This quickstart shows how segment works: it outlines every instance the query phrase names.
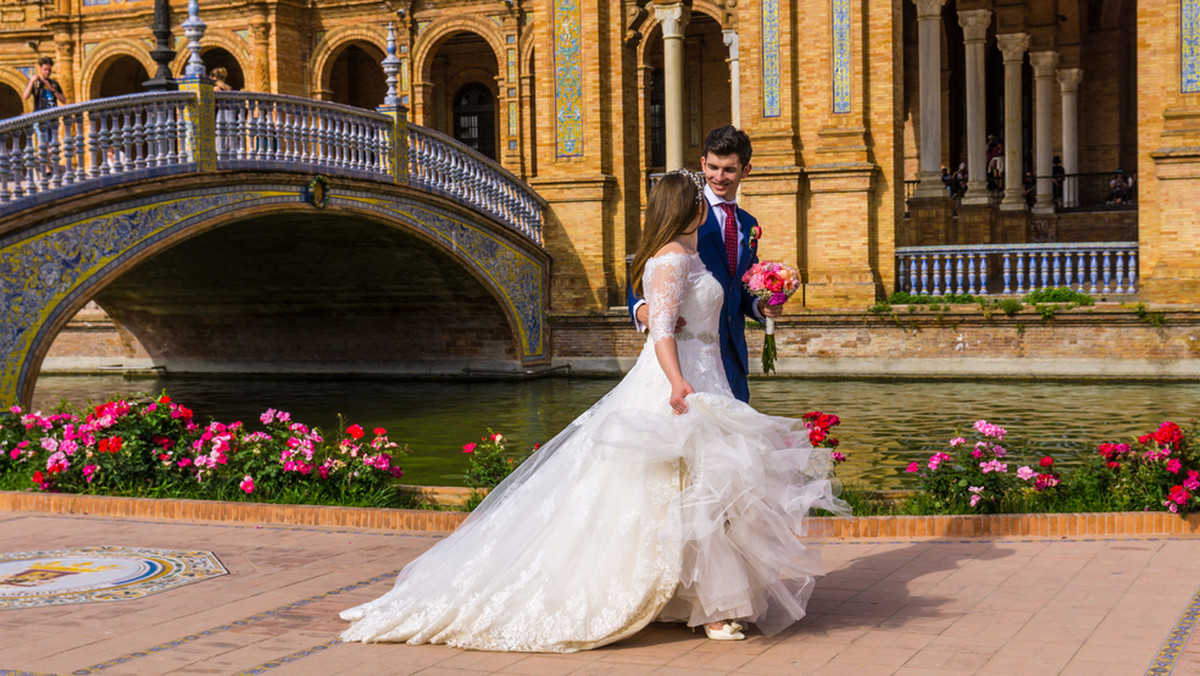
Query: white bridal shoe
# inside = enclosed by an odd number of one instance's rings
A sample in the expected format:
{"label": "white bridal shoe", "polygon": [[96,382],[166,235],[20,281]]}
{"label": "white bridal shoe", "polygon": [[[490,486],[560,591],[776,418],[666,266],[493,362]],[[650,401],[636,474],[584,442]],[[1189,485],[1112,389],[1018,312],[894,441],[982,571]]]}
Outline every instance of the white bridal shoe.
{"label": "white bridal shoe", "polygon": [[739,623],[730,621],[724,623],[720,629],[713,629],[706,624],[704,626],[705,633],[710,640],[743,640],[747,637],[740,631],[744,628]]}

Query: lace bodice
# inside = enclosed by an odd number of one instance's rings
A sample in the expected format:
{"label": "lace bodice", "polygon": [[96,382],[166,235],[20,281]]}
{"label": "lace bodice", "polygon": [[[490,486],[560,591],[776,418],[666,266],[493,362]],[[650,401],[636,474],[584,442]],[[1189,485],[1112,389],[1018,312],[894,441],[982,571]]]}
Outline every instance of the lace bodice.
{"label": "lace bodice", "polygon": [[[684,376],[697,391],[726,392],[727,387],[720,355],[719,332],[719,321],[724,299],[724,292],[720,284],[708,271],[698,254],[664,253],[648,260],[643,275],[643,287],[649,310],[648,328],[650,341],[655,343],[670,336],[675,337]],[[684,328],[676,334],[675,327],[679,316],[687,320]]]}

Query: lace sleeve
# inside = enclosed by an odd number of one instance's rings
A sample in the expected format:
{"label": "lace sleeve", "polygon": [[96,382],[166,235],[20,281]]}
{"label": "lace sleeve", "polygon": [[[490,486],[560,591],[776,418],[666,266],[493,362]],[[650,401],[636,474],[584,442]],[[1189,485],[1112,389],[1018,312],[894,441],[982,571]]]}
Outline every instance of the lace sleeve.
{"label": "lace sleeve", "polygon": [[688,287],[689,257],[682,254],[664,254],[651,259],[647,263],[643,279],[645,298],[649,307],[649,315],[648,326],[650,335],[655,343],[663,339],[674,335],[680,307]]}

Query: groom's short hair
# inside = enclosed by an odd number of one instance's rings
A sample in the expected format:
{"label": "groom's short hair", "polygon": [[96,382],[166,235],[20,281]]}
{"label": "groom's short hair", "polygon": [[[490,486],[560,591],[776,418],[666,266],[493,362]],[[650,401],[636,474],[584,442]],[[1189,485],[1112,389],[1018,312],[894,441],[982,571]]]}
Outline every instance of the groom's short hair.
{"label": "groom's short hair", "polygon": [[752,152],[751,142],[747,134],[743,131],[731,125],[727,125],[712,130],[706,137],[703,150],[704,155],[712,154],[719,157],[733,155],[737,155],[742,166],[746,166],[750,163]]}

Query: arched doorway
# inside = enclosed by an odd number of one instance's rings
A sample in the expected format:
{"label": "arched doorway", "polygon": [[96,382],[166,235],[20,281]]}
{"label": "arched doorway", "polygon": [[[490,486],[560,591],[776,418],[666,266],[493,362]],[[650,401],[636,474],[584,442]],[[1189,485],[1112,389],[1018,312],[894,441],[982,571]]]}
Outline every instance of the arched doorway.
{"label": "arched doorway", "polygon": [[114,58],[108,65],[104,67],[103,74],[93,86],[92,98],[104,98],[144,92],[143,83],[150,79],[148,72],[141,62],[132,56],[123,55]]}
{"label": "arched doorway", "polygon": [[[496,103],[499,93],[497,79],[499,73],[497,60],[491,45],[477,33],[462,31],[445,36],[437,46],[431,50],[424,67],[429,85],[421,110],[420,123],[457,138],[459,125],[457,113],[461,105],[460,99],[463,94],[470,94],[475,105],[482,106],[487,99],[492,107],[490,137],[494,146],[489,156],[494,158],[500,131],[497,126],[498,118]],[[477,89],[471,89],[472,84],[487,90],[487,98]]]}
{"label": "arched doorway", "polygon": [[482,83],[474,82],[461,87],[455,95],[453,105],[453,136],[457,140],[492,159],[496,159],[495,136],[496,116],[495,101],[490,90]]}
{"label": "arched doorway", "polygon": [[346,46],[338,55],[330,68],[326,89],[331,92],[330,100],[336,102],[373,110],[383,104],[387,91],[386,77],[382,69],[381,62],[384,56],[375,46],[368,43],[353,43]]}
{"label": "arched doorway", "polygon": [[241,90],[245,88],[245,79],[243,70],[236,58],[233,54],[223,48],[215,47],[203,52],[202,59],[207,73],[212,73],[215,68],[224,68],[227,72],[226,82],[235,90]]}
{"label": "arched doorway", "polygon": [[20,97],[20,93],[8,85],[0,84],[0,119],[4,119],[22,114],[24,111],[24,106]]}

